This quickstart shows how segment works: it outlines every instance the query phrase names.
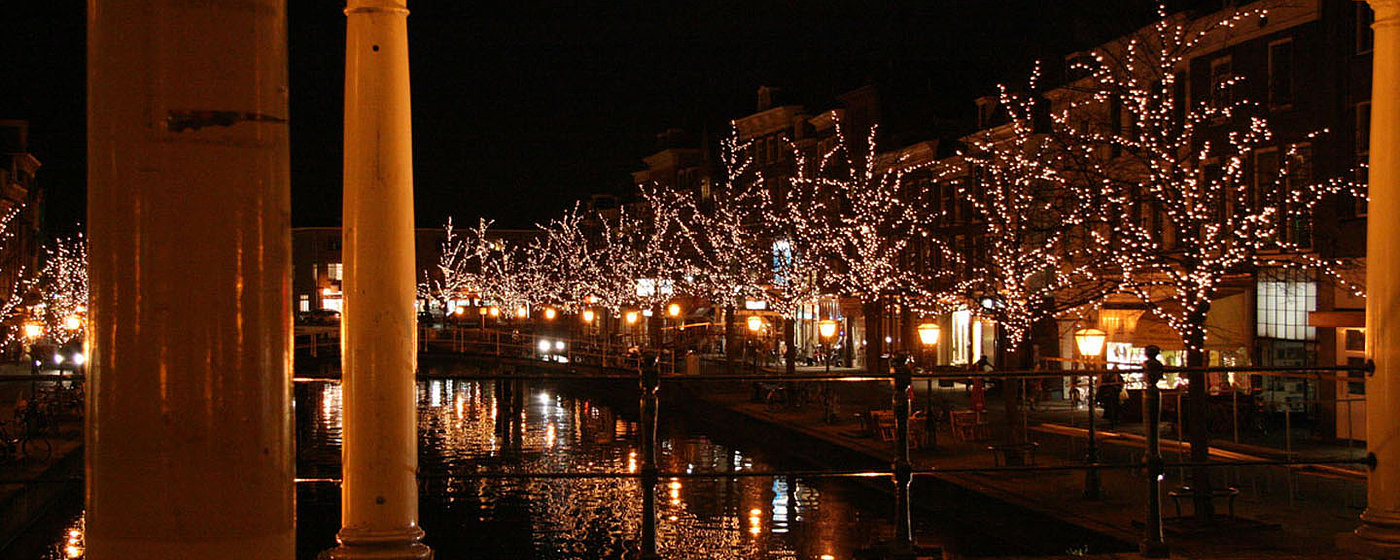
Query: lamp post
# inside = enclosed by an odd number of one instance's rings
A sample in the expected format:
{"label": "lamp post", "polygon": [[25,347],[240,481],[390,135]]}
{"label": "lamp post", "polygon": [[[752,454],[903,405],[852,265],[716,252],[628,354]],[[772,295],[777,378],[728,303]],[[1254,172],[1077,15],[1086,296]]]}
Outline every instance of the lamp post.
{"label": "lamp post", "polygon": [[759,365],[759,350],[757,342],[759,334],[763,327],[763,322],[762,318],[756,315],[750,315],[747,320],[747,326],[754,337],[753,351],[754,357],[754,370],[757,374]]}
{"label": "lamp post", "polygon": [[[924,351],[924,358],[925,366],[932,365],[926,355],[929,350],[936,347],[941,333],[941,327],[936,323],[922,323],[916,327],[919,339]],[[929,449],[936,445],[936,418],[933,408],[933,386],[934,382],[932,377],[927,377],[926,407],[925,411],[926,431]]]}
{"label": "lamp post", "polygon": [[[1096,440],[1095,409],[1095,387],[1097,383],[1097,375],[1090,374],[1087,394],[1089,415],[1088,432],[1088,447],[1086,459],[1090,466],[1085,475],[1084,498],[1097,501],[1101,496],[1101,489],[1099,472],[1094,466],[1099,460],[1099,454]],[[1093,328],[1086,328],[1076,331],[1074,336],[1077,348],[1081,356],[1088,357],[1097,357],[1102,354],[1107,334],[1101,330]]]}

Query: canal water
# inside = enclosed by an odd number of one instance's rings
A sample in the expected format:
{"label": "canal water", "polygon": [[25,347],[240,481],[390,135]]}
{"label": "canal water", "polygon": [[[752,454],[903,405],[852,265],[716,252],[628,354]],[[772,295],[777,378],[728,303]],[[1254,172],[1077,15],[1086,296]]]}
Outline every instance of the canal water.
{"label": "canal water", "polygon": [[[636,479],[481,479],[471,473],[634,472],[638,469],[636,408],[620,395],[635,394],[635,384],[621,384],[616,391],[568,391],[547,383],[521,384],[509,393],[492,381],[433,379],[418,383],[420,469],[422,473],[420,514],[427,541],[441,559],[558,559],[633,558],[637,555],[641,496]],[[658,491],[658,546],[665,559],[842,559],[860,557],[893,535],[892,502],[885,478],[857,479],[783,477],[663,479]],[[1129,546],[1054,520],[1036,516],[955,488],[916,482],[915,528],[919,543],[936,544],[961,557],[1038,556],[1056,557],[1128,550]],[[725,425],[708,420],[701,414],[662,411],[659,466],[663,472],[717,473],[821,468],[820,456],[795,457],[788,438],[748,426]],[[311,479],[340,477],[341,391],[338,382],[300,382],[295,387],[298,477]],[[333,483],[305,482],[298,485],[298,558],[309,560],[333,545],[339,518],[339,490]],[[82,558],[82,505],[74,504],[45,528],[39,559]],[[842,468],[874,466],[841,460]]]}

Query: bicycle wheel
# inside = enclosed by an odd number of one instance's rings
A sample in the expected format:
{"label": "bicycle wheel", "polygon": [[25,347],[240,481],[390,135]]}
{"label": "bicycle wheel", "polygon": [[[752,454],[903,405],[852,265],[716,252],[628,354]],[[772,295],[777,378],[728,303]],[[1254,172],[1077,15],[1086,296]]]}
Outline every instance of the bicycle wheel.
{"label": "bicycle wheel", "polygon": [[38,438],[25,439],[20,442],[20,456],[22,460],[32,464],[46,464],[52,457],[53,450],[51,442],[46,438]]}

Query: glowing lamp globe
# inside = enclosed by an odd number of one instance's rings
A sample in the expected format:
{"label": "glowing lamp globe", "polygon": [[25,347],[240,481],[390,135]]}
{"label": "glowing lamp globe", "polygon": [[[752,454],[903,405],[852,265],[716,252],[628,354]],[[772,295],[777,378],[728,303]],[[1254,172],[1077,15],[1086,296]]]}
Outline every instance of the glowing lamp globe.
{"label": "glowing lamp globe", "polygon": [[673,303],[668,306],[667,311],[668,315],[672,317],[678,317],[681,312],[681,307],[678,303]]}
{"label": "glowing lamp globe", "polygon": [[763,326],[763,321],[759,316],[753,315],[748,317],[747,322],[748,329],[753,332],[757,332],[761,330]]}
{"label": "glowing lamp globe", "polygon": [[823,320],[818,322],[818,330],[821,338],[829,340],[833,338],[836,335],[838,326],[836,320]]}
{"label": "glowing lamp globe", "polygon": [[480,315],[484,316],[488,314],[489,310],[485,307],[479,307],[478,309],[479,315]]}
{"label": "glowing lamp globe", "polygon": [[584,323],[592,323],[595,319],[596,316],[594,311],[590,309],[583,311],[581,316]]}
{"label": "glowing lamp globe", "polygon": [[488,310],[489,315],[494,318],[499,317],[500,313],[500,309],[496,306],[492,306]]}
{"label": "glowing lamp globe", "polygon": [[553,308],[546,308],[544,312],[544,316],[546,320],[551,320],[555,319],[557,315],[557,311]]}
{"label": "glowing lamp globe", "polygon": [[625,314],[625,320],[628,325],[635,325],[638,321],[639,315],[637,311],[627,311]]}
{"label": "glowing lamp globe", "polygon": [[1095,328],[1078,329],[1074,335],[1077,347],[1081,355],[1086,356],[1098,356],[1102,354],[1106,339],[1106,332]]}
{"label": "glowing lamp globe", "polygon": [[917,326],[917,331],[921,343],[926,346],[932,346],[937,344],[941,331],[941,327],[935,323],[924,323]]}
{"label": "glowing lamp globe", "polygon": [[522,319],[527,318],[529,313],[527,307],[521,306],[516,309],[516,317]]}

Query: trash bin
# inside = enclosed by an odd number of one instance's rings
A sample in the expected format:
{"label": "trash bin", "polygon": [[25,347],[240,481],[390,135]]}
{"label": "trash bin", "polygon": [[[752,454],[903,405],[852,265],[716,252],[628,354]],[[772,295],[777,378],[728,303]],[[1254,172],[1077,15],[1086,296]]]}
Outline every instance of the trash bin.
{"label": "trash bin", "polygon": [[700,373],[700,357],[693,353],[687,353],[685,361],[685,371],[687,375],[691,375],[698,376]]}

